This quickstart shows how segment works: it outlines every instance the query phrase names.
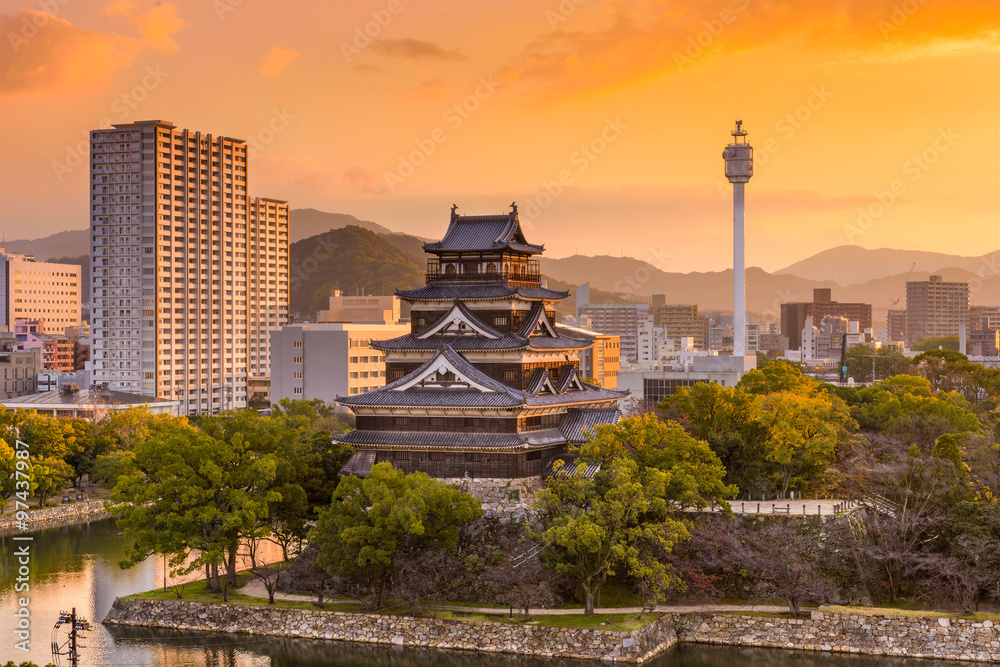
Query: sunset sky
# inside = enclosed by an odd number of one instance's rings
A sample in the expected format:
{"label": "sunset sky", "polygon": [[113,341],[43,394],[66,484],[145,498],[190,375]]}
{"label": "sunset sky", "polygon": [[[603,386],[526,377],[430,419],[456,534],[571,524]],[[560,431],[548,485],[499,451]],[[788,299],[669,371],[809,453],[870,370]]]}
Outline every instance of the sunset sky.
{"label": "sunset sky", "polygon": [[849,243],[976,255],[1000,249],[1000,2],[948,0],[706,0],[642,1],[560,0],[323,2],[244,0],[143,1],[0,0],[0,230],[9,238],[31,238],[88,226],[86,132],[107,123],[160,118],[190,129],[253,140],[250,194],[288,200],[292,207],[349,213],[407,233],[440,238],[453,202],[463,213],[497,213],[516,199],[530,240],[547,245],[547,257],[624,253],[672,271],[720,270],[731,265],[731,207],[721,154],[739,117],[755,149],[755,174],[747,189],[747,265],[775,270],[823,249]]}

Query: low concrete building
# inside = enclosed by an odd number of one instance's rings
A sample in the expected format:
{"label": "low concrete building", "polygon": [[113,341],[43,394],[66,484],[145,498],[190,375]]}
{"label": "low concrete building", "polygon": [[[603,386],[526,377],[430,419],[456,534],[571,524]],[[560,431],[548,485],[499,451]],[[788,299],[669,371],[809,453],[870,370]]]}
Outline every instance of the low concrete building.
{"label": "low concrete building", "polygon": [[41,363],[40,350],[20,350],[16,335],[5,331],[0,333],[0,400],[5,401],[11,398],[34,393],[37,389],[37,376],[39,372]]}
{"label": "low concrete building", "polygon": [[109,412],[123,411],[134,407],[145,406],[155,414],[180,415],[180,401],[159,398],[95,387],[88,391],[79,389],[72,385],[63,385],[59,390],[35,393],[6,400],[2,403],[8,412],[19,409],[33,410],[39,414],[55,417],[99,419]]}
{"label": "low concrete building", "polygon": [[322,323],[318,324],[295,324],[271,332],[271,354],[270,399],[273,405],[283,398],[312,400],[317,398],[330,403],[334,402],[337,396],[353,396],[384,386],[386,382],[385,358],[381,352],[370,348],[371,341],[392,339],[412,332],[409,324]]}
{"label": "low concrete building", "polygon": [[714,382],[722,386],[729,387],[735,386],[744,375],[755,367],[756,359],[751,357],[712,356],[693,356],[693,363],[678,370],[625,371],[619,374],[618,390],[628,390],[632,394],[623,401],[639,405],[645,403],[658,404],[663,398],[673,395],[680,387],[689,387],[701,382]]}
{"label": "low concrete building", "polygon": [[593,341],[593,347],[581,353],[580,362],[580,371],[583,376],[594,380],[602,387],[610,389],[617,389],[617,377],[620,371],[620,338],[614,335],[602,334],[589,329],[565,324],[558,324],[556,330],[565,330],[569,336],[579,338],[587,338]]}

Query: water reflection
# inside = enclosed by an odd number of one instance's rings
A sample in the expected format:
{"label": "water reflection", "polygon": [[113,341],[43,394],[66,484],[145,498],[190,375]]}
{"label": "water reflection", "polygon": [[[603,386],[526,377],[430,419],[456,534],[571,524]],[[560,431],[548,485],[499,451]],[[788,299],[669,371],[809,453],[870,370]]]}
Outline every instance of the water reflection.
{"label": "water reflection", "polygon": [[[16,570],[12,552],[17,544],[9,536],[0,538],[0,611],[2,634],[0,638],[0,662],[31,660],[42,665],[50,661],[49,635],[60,611],[74,606],[96,626],[84,642],[81,664],[85,667],[314,667],[327,666],[354,667],[378,665],[389,667],[591,667],[601,663],[394,647],[245,635],[204,634],[144,628],[104,627],[98,623],[105,617],[115,598],[163,585],[162,559],[152,559],[126,572],[116,566],[122,556],[123,536],[111,519],[84,524],[41,530],[33,534],[30,604],[32,635],[30,654],[14,650],[8,622],[17,605],[14,581]],[[735,665],[749,667],[949,667],[946,662],[770,650],[687,645],[674,648],[648,664],[657,667],[675,666],[712,667]]]}

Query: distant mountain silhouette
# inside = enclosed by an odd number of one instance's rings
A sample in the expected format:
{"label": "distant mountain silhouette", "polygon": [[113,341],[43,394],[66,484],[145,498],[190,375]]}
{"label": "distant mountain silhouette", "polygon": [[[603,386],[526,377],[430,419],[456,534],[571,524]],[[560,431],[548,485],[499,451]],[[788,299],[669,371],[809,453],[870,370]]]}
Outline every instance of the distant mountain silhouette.
{"label": "distant mountain silhouette", "polygon": [[89,255],[89,228],[80,230],[71,230],[57,233],[50,236],[29,240],[13,240],[0,243],[0,247],[4,247],[7,251],[20,253],[33,254],[38,261],[47,261],[56,257],[74,257],[82,255]]}
{"label": "distant mountain silhouette", "polygon": [[985,267],[989,272],[996,273],[988,267],[995,267],[1000,260],[1000,249],[977,257],[970,257],[923,251],[898,250],[885,248],[870,250],[851,245],[845,245],[823,251],[775,272],[776,275],[789,274],[813,280],[828,280],[844,286],[864,283],[871,280],[908,273],[912,267],[915,272],[934,273],[941,269],[954,267],[965,269],[974,273]]}
{"label": "distant mountain silhouette", "polygon": [[310,208],[303,209],[291,209],[289,213],[289,236],[292,243],[335,229],[351,226],[370,230],[378,234],[390,234],[395,232],[374,222],[361,220],[350,214],[324,212]]}
{"label": "distant mountain silhouette", "polygon": [[[1000,305],[1000,249],[977,258],[929,252],[886,249],[868,250],[854,246],[843,246],[820,252],[772,274],[754,266],[747,271],[747,310],[777,321],[782,301],[810,301],[814,287],[830,287],[835,300],[872,303],[877,326],[883,326],[888,307],[905,308],[905,280],[926,280],[930,273],[942,274],[945,280],[969,282],[972,305]],[[371,221],[361,221],[352,215],[294,208],[290,213],[291,261],[291,312],[297,316],[313,319],[317,310],[325,308],[330,291],[338,287],[348,294],[363,288],[368,294],[390,294],[396,289],[422,285],[425,262],[421,238],[396,232]],[[577,255],[561,259],[541,258],[541,269],[553,289],[575,289],[576,285],[591,282],[593,302],[620,302],[620,294],[649,294],[655,291],[664,293],[668,303],[694,303],[701,309],[730,309],[732,304],[732,271],[679,273],[662,271],[644,261],[629,257]],[[73,230],[38,239],[10,241],[3,245],[11,252],[33,252],[38,260],[62,257],[79,264],[89,252],[89,230]],[[559,314],[572,312],[572,304],[566,303]],[[85,301],[89,296],[89,285],[85,286]]]}
{"label": "distant mountain silhouette", "polygon": [[[590,281],[592,288],[615,292],[646,294],[656,291],[665,294],[667,303],[696,304],[701,309],[732,309],[732,271],[681,273],[664,272],[641,260],[608,256],[590,257],[574,256],[562,259],[541,259],[542,272],[556,280],[575,285]],[[883,327],[888,308],[905,308],[905,283],[908,278],[908,272],[867,281],[862,284],[843,287],[831,280],[819,281],[788,274],[771,274],[757,267],[750,267],[746,274],[748,310],[772,321],[778,321],[781,302],[811,301],[813,288],[831,287],[834,300],[845,302],[862,302],[872,304],[876,327]],[[947,268],[933,271],[942,275],[945,281],[970,282],[970,300],[973,305],[1000,305],[1000,274],[984,271],[985,278],[974,272],[959,268]],[[926,280],[930,272],[914,271],[910,280]]]}

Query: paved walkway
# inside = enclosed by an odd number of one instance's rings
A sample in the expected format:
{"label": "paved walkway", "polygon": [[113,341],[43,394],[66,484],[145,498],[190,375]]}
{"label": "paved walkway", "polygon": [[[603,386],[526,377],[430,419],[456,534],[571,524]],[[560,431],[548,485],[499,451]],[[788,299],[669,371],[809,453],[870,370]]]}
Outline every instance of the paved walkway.
{"label": "paved walkway", "polygon": [[[723,605],[704,604],[700,605],[657,605],[656,612],[703,612],[720,611],[737,612],[741,611],[768,612],[788,612],[788,606],[762,605]],[[507,614],[509,607],[474,607],[431,604],[425,604],[427,608],[446,611],[493,614]],[[238,592],[245,595],[267,599],[266,589],[261,581],[255,580],[244,585]],[[561,609],[538,608],[530,610],[531,615],[551,615],[584,614],[583,608]],[[595,608],[595,614],[636,614],[643,610],[638,607],[616,607],[614,608]],[[282,600],[315,602],[317,596],[310,596],[275,592],[275,600]],[[354,604],[355,600],[326,600],[330,604]],[[519,610],[515,608],[515,615],[519,614]],[[408,605],[402,605],[398,608],[404,608]]]}
{"label": "paved walkway", "polygon": [[859,507],[857,503],[843,499],[802,499],[800,500],[772,500],[762,501],[728,500],[730,506],[735,513],[756,514],[782,514],[802,516],[807,515],[823,515],[830,516],[838,513],[851,512]]}

